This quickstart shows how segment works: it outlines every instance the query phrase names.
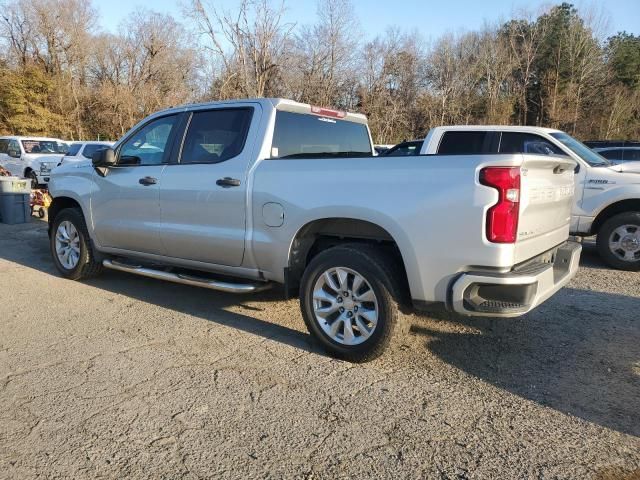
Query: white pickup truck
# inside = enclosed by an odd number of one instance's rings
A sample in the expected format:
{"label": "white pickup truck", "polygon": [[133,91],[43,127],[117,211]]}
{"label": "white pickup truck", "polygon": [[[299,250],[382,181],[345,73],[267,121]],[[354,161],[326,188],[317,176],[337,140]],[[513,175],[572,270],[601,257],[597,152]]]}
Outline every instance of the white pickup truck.
{"label": "white pickup truck", "polygon": [[576,190],[571,220],[571,234],[578,236],[597,235],[597,246],[600,256],[612,267],[625,270],[640,270],[640,162],[631,162],[615,165],[566,133],[554,129],[520,126],[446,126],[432,129],[423,141],[406,142],[407,148],[398,149],[398,154],[443,155],[480,155],[524,153],[569,158],[576,162],[575,178]]}
{"label": "white pickup truck", "polygon": [[460,314],[511,317],[530,311],[568,282],[578,269],[581,245],[568,241],[570,214],[573,199],[575,162],[569,158],[532,154],[475,155],[390,158],[375,156],[366,117],[277,99],[259,99],[184,106],[160,112],[143,120],[111,148],[95,153],[92,161],[63,165],[54,170],[49,187],[54,201],[49,210],[51,252],[57,269],[69,279],[80,279],[99,273],[103,267],[228,292],[255,292],[282,283],[286,294],[299,293],[303,317],[310,332],[331,354],[357,362],[378,356],[388,344],[398,318],[398,306],[426,307],[439,303]]}
{"label": "white pickup truck", "polygon": [[51,170],[56,167],[69,148],[67,143],[59,139],[42,137],[0,136],[0,166],[11,172],[12,175],[29,179],[32,184],[32,188],[37,188],[41,184],[47,184],[50,177]]}

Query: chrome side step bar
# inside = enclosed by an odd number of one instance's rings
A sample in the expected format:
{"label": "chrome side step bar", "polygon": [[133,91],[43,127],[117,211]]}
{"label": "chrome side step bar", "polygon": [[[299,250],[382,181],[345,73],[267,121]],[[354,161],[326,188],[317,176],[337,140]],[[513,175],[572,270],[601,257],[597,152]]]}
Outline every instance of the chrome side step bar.
{"label": "chrome side step bar", "polygon": [[233,283],[214,280],[203,278],[185,274],[179,274],[157,270],[137,265],[130,265],[112,260],[103,260],[103,266],[107,268],[119,271],[131,273],[151,278],[169,281],[182,284],[207,288],[213,290],[231,293],[253,293],[271,289],[272,283]]}

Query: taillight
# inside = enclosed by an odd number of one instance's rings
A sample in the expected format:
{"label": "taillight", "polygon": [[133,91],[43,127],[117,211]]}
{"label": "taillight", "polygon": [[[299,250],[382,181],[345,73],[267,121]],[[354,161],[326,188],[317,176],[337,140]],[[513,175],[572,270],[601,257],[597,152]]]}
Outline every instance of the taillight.
{"label": "taillight", "polygon": [[311,106],[311,113],[322,116],[335,118],[342,119],[346,117],[346,112],[325,108],[315,106]]}
{"label": "taillight", "polygon": [[517,236],[519,213],[520,191],[520,167],[489,167],[480,170],[480,183],[498,190],[499,196],[498,203],[489,209],[487,215],[487,237],[489,241],[496,243],[515,243]]}

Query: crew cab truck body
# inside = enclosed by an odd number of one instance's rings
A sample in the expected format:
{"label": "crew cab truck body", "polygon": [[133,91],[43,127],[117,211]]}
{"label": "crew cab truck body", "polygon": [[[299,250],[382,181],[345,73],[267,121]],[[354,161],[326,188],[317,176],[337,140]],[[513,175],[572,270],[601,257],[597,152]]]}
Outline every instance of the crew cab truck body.
{"label": "crew cab truck body", "polygon": [[286,293],[299,293],[303,317],[311,333],[333,354],[351,360],[365,360],[380,354],[389,341],[397,318],[397,305],[424,307],[438,302],[461,314],[512,317],[529,311],[568,282],[578,267],[580,244],[567,242],[575,161],[530,154],[444,157],[375,157],[365,117],[277,99],[262,99],[193,105],[162,111],[142,121],[112,148],[94,154],[93,164],[62,165],[55,170],[49,187],[54,200],[49,210],[51,248],[55,265],[67,278],[78,279],[98,273],[103,267],[230,292],[259,291],[274,283],[284,284]]}
{"label": "crew cab truck body", "polygon": [[423,142],[421,155],[437,154],[442,155],[483,155],[517,153],[534,153],[555,158],[569,158],[576,162],[575,179],[576,190],[571,218],[571,234],[579,236],[597,235],[597,247],[600,255],[611,267],[627,270],[640,270],[640,162],[626,162],[616,166],[566,133],[554,129],[520,126],[455,126],[451,127],[438,127],[431,130]]}

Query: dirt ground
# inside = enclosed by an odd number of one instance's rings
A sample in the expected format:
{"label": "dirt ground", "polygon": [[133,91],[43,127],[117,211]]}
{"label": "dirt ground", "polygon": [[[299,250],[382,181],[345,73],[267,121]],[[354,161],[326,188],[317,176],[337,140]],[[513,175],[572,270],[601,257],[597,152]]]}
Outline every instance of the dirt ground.
{"label": "dirt ground", "polygon": [[442,319],[411,315],[412,332],[375,362],[357,366],[327,357],[314,344],[305,330],[296,301],[283,301],[278,291],[252,296],[234,296],[112,272],[83,284],[59,278],[49,257],[45,224],[34,219],[30,225],[0,227],[0,478],[265,478],[622,479],[640,479],[640,274],[605,269],[591,244],[586,246],[581,270],[570,286],[530,314],[518,319]]}

